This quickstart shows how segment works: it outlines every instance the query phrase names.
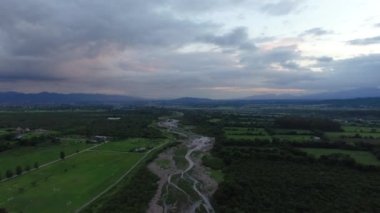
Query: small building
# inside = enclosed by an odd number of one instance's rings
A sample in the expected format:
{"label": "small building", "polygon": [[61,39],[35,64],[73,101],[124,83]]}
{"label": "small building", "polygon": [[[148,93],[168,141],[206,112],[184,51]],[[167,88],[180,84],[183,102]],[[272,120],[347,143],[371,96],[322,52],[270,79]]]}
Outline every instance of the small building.
{"label": "small building", "polygon": [[119,120],[122,118],[118,117],[108,117],[107,120],[111,120],[114,121]]}
{"label": "small building", "polygon": [[106,136],[95,136],[93,137],[89,140],[88,139],[87,143],[101,143],[108,142],[106,141],[110,138]]}
{"label": "small building", "polygon": [[141,148],[136,148],[132,151],[137,152],[144,152],[148,149],[145,147],[139,147]]}

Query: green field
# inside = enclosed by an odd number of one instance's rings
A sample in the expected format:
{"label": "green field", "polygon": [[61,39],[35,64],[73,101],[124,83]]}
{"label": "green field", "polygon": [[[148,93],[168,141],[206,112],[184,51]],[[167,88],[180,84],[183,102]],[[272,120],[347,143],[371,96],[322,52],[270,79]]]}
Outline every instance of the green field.
{"label": "green field", "polygon": [[263,129],[265,128],[253,128],[233,127],[229,127],[224,129],[224,133],[227,139],[236,140],[268,140],[272,141],[273,139],[297,142],[312,141],[314,136],[310,135],[311,132],[307,130],[294,130],[274,129],[275,135],[270,135]]}
{"label": "green field", "polygon": [[[0,207],[3,207],[12,212],[71,212],[75,210],[108,187],[145,155],[144,153],[129,152],[131,149],[150,146],[152,148],[162,144],[165,140],[156,140],[139,138],[130,139],[106,143],[62,161],[50,165],[13,179],[0,183]],[[22,155],[18,157],[18,163],[27,159],[35,159],[39,157],[42,161],[43,150],[39,150],[39,155],[32,152],[26,158]],[[67,141],[64,143],[74,151],[73,146],[74,141]],[[47,153],[56,152],[58,147],[53,148],[52,145]],[[50,156],[58,157],[58,153],[56,153]],[[78,143],[86,146],[90,146],[83,143]]]}
{"label": "green field", "polygon": [[273,138],[275,138],[281,141],[282,140],[298,142],[312,141],[314,137],[310,135],[274,135]]}
{"label": "green field", "polygon": [[370,133],[380,133],[380,128],[372,127],[353,126],[344,126],[342,127],[345,132],[356,132],[361,133],[359,132]]}
{"label": "green field", "polygon": [[140,148],[144,148],[149,149],[154,147],[162,143],[164,141],[162,140],[157,140],[141,138],[131,138],[129,139],[117,141],[112,141],[105,144],[101,146],[95,148],[94,150],[113,151],[125,152],[129,152],[135,149]]}
{"label": "green field", "polygon": [[9,134],[9,130],[8,132],[7,129],[0,129],[0,137],[5,135]]}
{"label": "green field", "polygon": [[356,138],[371,139],[369,138],[376,139],[380,139],[380,128],[375,127],[355,126],[342,126],[343,132],[332,132],[326,133],[326,135],[329,139],[333,140],[342,139]]}
{"label": "green field", "polygon": [[170,163],[172,162],[168,159],[159,159],[161,160],[156,160],[158,166],[159,165],[161,168],[166,169],[170,168]]}
{"label": "green field", "polygon": [[108,152],[100,151],[94,152],[88,151],[54,164],[5,182],[0,183],[0,206],[5,208],[12,212],[72,212],[105,189],[136,163],[143,155],[142,153]]}
{"label": "green field", "polygon": [[221,121],[223,119],[214,118],[209,120],[208,121],[212,123],[217,123]]}
{"label": "green field", "polygon": [[210,169],[210,176],[218,183],[219,183],[223,182],[224,178],[224,175],[222,171],[220,170],[218,170]]}
{"label": "green field", "polygon": [[358,138],[369,138],[380,139],[380,132],[375,133],[367,132],[329,132],[324,134],[330,139],[337,139],[350,138],[354,138],[358,136]]}
{"label": "green field", "polygon": [[224,129],[225,134],[228,135],[267,135],[266,131],[262,128],[254,128],[236,127],[228,127]]}
{"label": "green field", "polygon": [[227,139],[238,140],[253,140],[257,139],[262,140],[271,140],[271,138],[266,132],[263,128],[253,128],[235,127],[228,127],[224,129],[224,133]]}
{"label": "green field", "polygon": [[276,133],[274,134],[283,135],[291,135],[289,134],[293,135],[295,134],[304,135],[309,135],[313,133],[309,130],[305,130],[291,129],[274,129],[272,130]]}
{"label": "green field", "polygon": [[271,140],[271,137],[269,136],[264,136],[248,135],[227,135],[226,137],[227,139],[236,140],[252,140],[252,141],[256,139],[261,140]]}
{"label": "green field", "polygon": [[335,149],[315,148],[302,148],[301,150],[306,152],[316,157],[320,157],[322,155],[327,155],[337,153],[349,155],[357,162],[361,164],[368,165],[380,165],[380,161],[371,153],[364,151],[355,151],[347,150]]}
{"label": "green field", "polygon": [[5,172],[8,169],[14,170],[16,166],[22,166],[23,168],[28,165],[32,167],[35,162],[36,162],[40,165],[47,163],[54,160],[59,159],[59,155],[60,151],[64,151],[66,155],[69,155],[76,152],[94,145],[90,145],[83,142],[83,140],[75,139],[62,139],[62,142],[54,145],[50,144],[46,144],[34,147],[33,146],[17,147],[17,148],[2,152],[0,152],[0,159],[1,157],[0,166],[0,173],[3,177]]}

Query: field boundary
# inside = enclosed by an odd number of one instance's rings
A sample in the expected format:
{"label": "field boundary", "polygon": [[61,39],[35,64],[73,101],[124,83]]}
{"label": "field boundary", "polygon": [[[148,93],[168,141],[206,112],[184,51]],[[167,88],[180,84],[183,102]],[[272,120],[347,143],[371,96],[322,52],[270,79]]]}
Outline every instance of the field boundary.
{"label": "field boundary", "polygon": [[51,165],[55,163],[59,162],[63,160],[71,158],[75,156],[84,152],[91,151],[91,149],[95,148],[104,144],[106,143],[101,143],[82,150],[78,152],[75,152],[69,155],[65,156],[65,158],[63,159],[58,159],[45,163],[41,165],[37,168],[33,168],[28,171],[24,171],[23,173],[19,175],[15,175],[9,178],[6,178],[2,180],[0,180],[0,183],[2,183],[16,178],[30,173],[32,172],[40,169]]}
{"label": "field boundary", "polygon": [[74,211],[77,213],[78,213],[87,207],[96,200],[98,199],[105,194],[114,187],[118,184],[134,169],[144,160],[145,160],[150,153],[166,145],[171,142],[166,142],[152,149],[145,153],[143,157],[141,158],[128,170],[118,179],[97,195],[84,204],[76,210]]}

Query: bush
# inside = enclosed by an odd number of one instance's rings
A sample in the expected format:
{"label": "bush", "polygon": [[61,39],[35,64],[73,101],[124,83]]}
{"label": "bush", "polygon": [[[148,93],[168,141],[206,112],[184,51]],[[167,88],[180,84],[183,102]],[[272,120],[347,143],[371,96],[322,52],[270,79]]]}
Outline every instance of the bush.
{"label": "bush", "polygon": [[14,175],[13,171],[8,169],[5,174],[6,179],[7,178],[10,178],[14,176]]}
{"label": "bush", "polygon": [[211,169],[218,170],[222,169],[223,167],[223,160],[222,160],[219,158],[208,155],[207,155],[203,157],[202,160],[203,165],[204,165],[211,168]]}
{"label": "bush", "polygon": [[65,159],[65,154],[62,150],[60,153],[60,159],[63,159],[61,160]]}
{"label": "bush", "polygon": [[22,167],[21,166],[17,166],[15,170],[16,171],[16,175],[21,175],[23,171]]}

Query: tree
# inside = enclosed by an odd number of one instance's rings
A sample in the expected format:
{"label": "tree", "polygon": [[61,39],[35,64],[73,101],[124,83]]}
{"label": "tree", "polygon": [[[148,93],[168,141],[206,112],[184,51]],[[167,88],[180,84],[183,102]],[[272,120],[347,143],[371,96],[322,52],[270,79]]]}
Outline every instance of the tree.
{"label": "tree", "polygon": [[31,168],[30,165],[26,165],[24,169],[26,171],[30,171]]}
{"label": "tree", "polygon": [[60,153],[60,157],[62,160],[65,159],[65,154],[62,150]]}
{"label": "tree", "polygon": [[16,169],[16,175],[21,175],[23,171],[23,170],[21,166],[17,166]]}
{"label": "tree", "polygon": [[12,170],[10,170],[8,169],[5,174],[6,178],[10,178],[14,175]]}
{"label": "tree", "polygon": [[39,168],[39,165],[37,161],[36,163],[35,161],[34,166],[35,169]]}

